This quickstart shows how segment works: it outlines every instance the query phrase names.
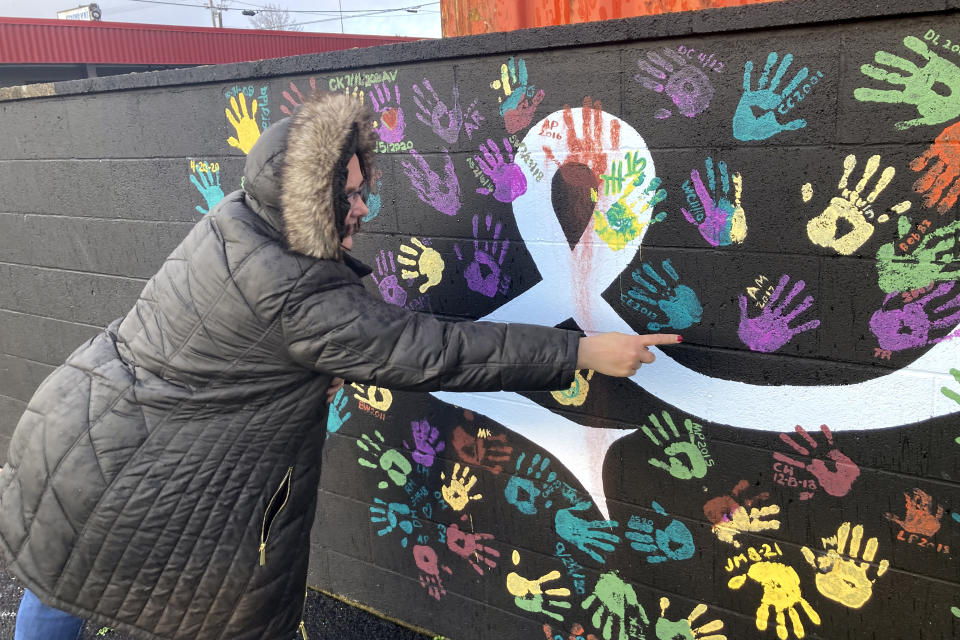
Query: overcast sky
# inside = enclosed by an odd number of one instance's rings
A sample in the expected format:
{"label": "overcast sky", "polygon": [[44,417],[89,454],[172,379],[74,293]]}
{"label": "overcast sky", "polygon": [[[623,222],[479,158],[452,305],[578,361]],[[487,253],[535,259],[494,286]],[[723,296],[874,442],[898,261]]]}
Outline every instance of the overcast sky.
{"label": "overcast sky", "polygon": [[[240,13],[244,9],[254,9],[269,2],[287,9],[295,22],[314,22],[302,26],[305,31],[341,33],[340,7],[342,3],[343,31],[347,33],[433,37],[441,37],[440,5],[438,1],[414,0],[225,0],[229,10],[223,12],[223,27],[228,28],[251,28],[250,19]],[[111,21],[211,27],[211,15],[206,0],[162,0],[165,4],[142,0],[98,0],[104,21]],[[69,9],[85,3],[89,0],[0,0],[0,16],[13,17],[56,18],[57,11]],[[403,10],[374,15],[362,14],[385,9],[398,9],[421,6],[415,13]]]}

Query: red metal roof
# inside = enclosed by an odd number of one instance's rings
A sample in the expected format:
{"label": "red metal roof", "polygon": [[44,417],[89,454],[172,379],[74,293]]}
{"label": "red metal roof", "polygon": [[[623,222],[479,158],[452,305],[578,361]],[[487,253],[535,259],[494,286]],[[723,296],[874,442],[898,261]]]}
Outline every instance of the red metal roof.
{"label": "red metal roof", "polygon": [[104,64],[211,64],[237,62],[411,41],[419,38],[215,28],[109,22],[12,18],[0,17],[0,64],[54,64],[77,63]]}

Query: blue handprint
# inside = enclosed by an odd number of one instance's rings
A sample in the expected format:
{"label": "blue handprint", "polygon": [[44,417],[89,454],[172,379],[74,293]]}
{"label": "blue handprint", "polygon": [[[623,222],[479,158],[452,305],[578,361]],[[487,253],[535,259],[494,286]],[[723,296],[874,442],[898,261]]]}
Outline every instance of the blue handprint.
{"label": "blue handprint", "polygon": [[605,563],[605,558],[589,547],[594,547],[602,551],[614,551],[614,544],[621,542],[618,535],[606,532],[600,529],[612,529],[618,526],[618,522],[614,520],[584,520],[573,514],[574,511],[583,511],[589,509],[592,505],[591,500],[585,500],[571,507],[558,510],[555,517],[555,530],[560,537],[569,542],[598,562]]}
{"label": "blue handprint", "polygon": [[[691,558],[696,550],[692,534],[684,524],[675,519],[662,529],[655,529],[652,520],[634,515],[629,520],[627,526],[630,530],[625,533],[625,537],[631,541],[631,547],[636,550],[647,554],[647,563],[660,563],[670,560],[683,560]],[[653,501],[652,506],[655,512],[663,516],[668,515],[659,503]]]}
{"label": "blue handprint", "polygon": [[[805,119],[796,119],[780,125],[774,112],[781,102],[789,96],[809,74],[808,68],[804,67],[797,73],[786,88],[781,93],[776,91],[793,59],[792,54],[785,54],[773,78],[768,81],[773,66],[779,57],[775,51],[768,55],[764,69],[755,90],[751,90],[751,76],[753,69],[753,61],[747,61],[744,66],[743,85],[743,92],[733,119],[733,133],[736,138],[743,141],[756,140],[764,140],[785,130],[797,130],[807,126]],[[754,107],[764,112],[758,117],[754,112]]]}
{"label": "blue handprint", "polygon": [[[652,331],[658,331],[665,328],[683,329],[701,321],[703,309],[694,291],[687,286],[679,284],[679,276],[668,258],[661,263],[663,271],[672,279],[672,286],[648,264],[643,264],[641,269],[634,270],[632,274],[633,280],[644,288],[651,295],[631,286],[628,299],[623,295],[621,299],[629,306],[643,313],[652,319],[647,324],[647,328]],[[657,314],[648,310],[644,312],[639,303],[643,303],[651,307],[658,308],[666,315],[665,321],[653,321],[658,318]],[[660,286],[660,289],[643,277],[645,276]],[[650,295],[658,297],[655,300]]]}
{"label": "blue handprint", "polygon": [[[377,531],[378,536],[385,536],[399,526],[399,527],[404,534],[411,534],[414,526],[411,517],[411,511],[408,505],[401,503],[390,503],[388,506],[384,501],[379,498],[375,498],[375,502],[382,506],[370,506],[369,509],[371,513],[371,522],[378,523],[385,523],[385,526]],[[408,542],[405,535],[401,541],[401,546],[405,548]],[[404,519],[400,519],[401,515]]]}
{"label": "blue handprint", "polygon": [[[536,500],[541,494],[541,490],[537,486],[535,481],[544,478],[544,483],[552,483],[556,478],[556,473],[552,471],[544,476],[551,459],[535,454],[525,472],[526,477],[512,476],[505,489],[505,496],[508,502],[513,505],[523,514],[531,515],[537,512]],[[522,466],[526,454],[521,453],[517,460],[516,469],[518,473],[524,473]],[[546,500],[544,507],[549,508],[552,504],[552,500]]]}
{"label": "blue handprint", "polygon": [[351,416],[351,412],[342,413],[346,406],[349,399],[344,392],[344,388],[341,387],[336,394],[328,409],[327,428],[327,435],[338,431]]}
{"label": "blue handprint", "polygon": [[194,208],[200,213],[205,214],[223,199],[225,195],[221,187],[220,182],[219,171],[207,170],[196,165],[191,172],[190,179],[193,184],[205,199],[207,206],[207,210],[198,205]]}
{"label": "blue handprint", "polygon": [[368,222],[379,216],[382,206],[382,194],[381,196],[382,181],[378,178],[375,192],[370,193],[366,205],[368,209],[368,214],[361,219],[361,222]]}

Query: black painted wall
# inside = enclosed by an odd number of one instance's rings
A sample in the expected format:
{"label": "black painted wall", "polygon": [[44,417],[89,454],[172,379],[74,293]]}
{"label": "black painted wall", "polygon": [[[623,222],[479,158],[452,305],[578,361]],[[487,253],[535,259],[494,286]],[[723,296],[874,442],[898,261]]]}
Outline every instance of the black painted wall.
{"label": "black painted wall", "polygon": [[376,268],[371,288],[393,303],[450,317],[520,320],[597,330],[682,332],[685,341],[628,381],[582,371],[573,388],[552,394],[417,394],[348,386],[331,411],[310,583],[455,639],[552,638],[744,639],[749,638],[950,638],[960,636],[960,376],[958,267],[960,263],[960,3],[940,2],[790,2],[52,85],[45,97],[0,89],[0,445],[3,450],[34,388],[75,346],[126,310],[166,254],[223,193],[238,188],[245,152],[267,124],[281,118],[310,87],[354,93],[381,111],[379,193],[355,252]]}

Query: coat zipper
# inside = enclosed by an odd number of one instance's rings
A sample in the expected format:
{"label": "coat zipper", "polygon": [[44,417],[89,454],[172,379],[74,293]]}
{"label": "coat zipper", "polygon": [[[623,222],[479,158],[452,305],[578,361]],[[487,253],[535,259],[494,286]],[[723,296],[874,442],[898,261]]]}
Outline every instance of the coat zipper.
{"label": "coat zipper", "polygon": [[[293,467],[289,467],[280,485],[271,498],[267,506],[262,524],[260,544],[259,550],[260,554],[259,566],[264,566],[266,561],[266,547],[272,526],[279,514],[287,504],[291,491],[292,477]],[[273,512],[273,507],[277,499],[282,492],[284,494],[282,503]]]}
{"label": "coat zipper", "polygon": [[306,601],[309,591],[305,590],[301,614],[301,618],[299,626],[299,631],[303,639],[304,640],[309,640],[306,630],[305,626],[304,617],[305,611]]}

